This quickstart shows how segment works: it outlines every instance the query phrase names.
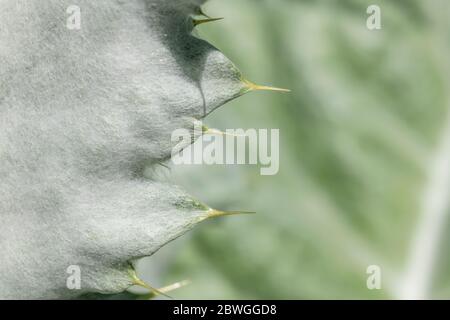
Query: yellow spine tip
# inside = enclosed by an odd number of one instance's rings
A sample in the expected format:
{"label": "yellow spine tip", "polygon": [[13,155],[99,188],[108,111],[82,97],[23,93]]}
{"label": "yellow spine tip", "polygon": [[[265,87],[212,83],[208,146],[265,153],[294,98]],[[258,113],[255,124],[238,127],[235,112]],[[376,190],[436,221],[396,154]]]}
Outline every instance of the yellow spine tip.
{"label": "yellow spine tip", "polygon": [[243,80],[243,81],[245,85],[248,89],[248,91],[268,91],[285,92],[291,92],[291,90],[287,89],[280,88],[267,86],[258,85],[251,82],[247,80]]}
{"label": "yellow spine tip", "polygon": [[215,18],[199,19],[194,19],[193,21],[194,27],[198,27],[196,26],[206,23],[208,23],[221,20],[225,18],[220,17],[222,18]]}
{"label": "yellow spine tip", "polygon": [[181,288],[189,285],[193,282],[192,281],[187,279],[187,280],[180,281],[159,289],[160,292],[167,293]]}
{"label": "yellow spine tip", "polygon": [[212,218],[227,216],[235,215],[252,214],[256,214],[256,212],[248,211],[224,211],[213,209],[209,209],[207,213],[207,219]]}
{"label": "yellow spine tip", "polygon": [[[204,130],[203,129],[204,134],[213,135],[225,136],[238,137],[245,137],[248,135],[242,135],[229,133],[218,130],[205,127]],[[205,129],[206,128],[206,131]]]}
{"label": "yellow spine tip", "polygon": [[135,272],[133,272],[132,275],[132,284],[138,286],[142,287],[146,289],[150,290],[152,295],[155,296],[161,295],[166,297],[170,299],[173,299],[162,291],[153,287],[145,282],[139,278]]}
{"label": "yellow spine tip", "polygon": [[[163,294],[167,294],[169,292],[174,291],[181,288],[191,284],[191,281],[189,280],[182,280],[184,281],[177,282],[162,288],[158,289],[159,292]],[[159,295],[153,291],[151,293],[142,297],[143,299],[148,300],[152,299]]]}

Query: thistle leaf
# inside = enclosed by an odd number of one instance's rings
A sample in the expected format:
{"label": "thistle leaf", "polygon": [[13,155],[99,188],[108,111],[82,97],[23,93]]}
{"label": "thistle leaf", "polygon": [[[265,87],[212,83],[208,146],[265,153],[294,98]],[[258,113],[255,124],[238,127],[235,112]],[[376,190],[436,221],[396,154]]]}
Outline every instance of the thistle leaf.
{"label": "thistle leaf", "polygon": [[[77,28],[69,27],[71,0],[44,0],[36,2],[25,0],[4,0],[0,6],[0,125],[2,129],[0,133],[0,298],[68,298],[95,293],[111,294],[121,292],[136,283],[130,264],[142,257],[149,256],[166,244],[188,231],[207,216],[208,209],[197,205],[185,192],[173,185],[145,179],[143,173],[148,165],[157,165],[170,158],[172,149],[171,132],[180,128],[191,130],[195,120],[201,119],[225,103],[241,95],[245,86],[237,69],[221,52],[206,42],[192,35],[192,16],[200,11],[201,0],[120,0],[76,1],[80,14]],[[66,285],[73,265],[80,269],[81,287],[74,290]]]}

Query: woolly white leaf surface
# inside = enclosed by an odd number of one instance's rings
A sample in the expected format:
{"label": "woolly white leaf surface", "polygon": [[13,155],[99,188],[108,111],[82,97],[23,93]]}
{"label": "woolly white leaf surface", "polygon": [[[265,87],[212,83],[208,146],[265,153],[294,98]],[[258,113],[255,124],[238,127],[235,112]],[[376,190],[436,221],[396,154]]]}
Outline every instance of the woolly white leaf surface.
{"label": "woolly white leaf surface", "polygon": [[[171,158],[171,132],[178,128],[192,129],[194,120],[202,118],[216,108],[245,91],[239,72],[223,54],[204,41],[192,36],[192,18],[204,1],[146,0],[123,1],[119,0],[76,1],[81,10],[81,30],[69,30],[66,25],[67,9],[73,1],[45,0],[5,0],[0,3],[0,252],[0,298],[67,298],[90,292],[114,293],[123,291],[132,284],[129,263],[140,257],[151,255],[163,245],[186,232],[205,216],[205,208],[190,200],[189,196],[176,187],[143,178],[144,167]],[[72,265],[80,265],[82,274],[81,290],[70,291],[66,288],[67,268]]]}

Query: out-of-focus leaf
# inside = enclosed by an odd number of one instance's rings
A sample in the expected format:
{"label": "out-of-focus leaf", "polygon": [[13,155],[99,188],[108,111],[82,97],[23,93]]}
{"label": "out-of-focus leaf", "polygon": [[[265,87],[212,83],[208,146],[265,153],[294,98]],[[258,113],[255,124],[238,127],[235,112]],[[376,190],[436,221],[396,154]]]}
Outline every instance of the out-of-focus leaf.
{"label": "out-of-focus leaf", "polygon": [[[372,1],[253,1],[229,0],[212,2],[207,9],[214,14],[227,17],[223,22],[202,28],[200,33],[229,55],[248,76],[264,83],[272,82],[292,89],[291,95],[275,96],[266,93],[237,101],[217,112],[207,123],[220,128],[280,128],[281,137],[280,173],[275,177],[262,177],[254,167],[209,167],[176,169],[180,181],[197,186],[195,193],[215,205],[253,209],[260,214],[247,221],[218,221],[196,232],[193,241],[181,248],[169,278],[173,281],[189,275],[194,283],[182,292],[183,298],[448,298],[450,294],[448,235],[450,146],[447,140],[449,133],[449,40],[450,3],[446,1],[378,1],[382,14],[382,30],[370,31],[366,28],[366,10]],[[369,265],[379,265],[382,273],[382,290],[368,290],[366,269]],[[233,188],[221,182],[232,180]]]}

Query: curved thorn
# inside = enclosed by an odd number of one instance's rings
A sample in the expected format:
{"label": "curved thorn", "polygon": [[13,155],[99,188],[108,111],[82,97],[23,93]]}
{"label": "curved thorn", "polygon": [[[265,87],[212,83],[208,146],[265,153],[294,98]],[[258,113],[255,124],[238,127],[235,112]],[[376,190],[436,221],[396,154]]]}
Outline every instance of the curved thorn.
{"label": "curved thorn", "polygon": [[208,18],[206,19],[193,19],[193,21],[194,27],[195,27],[201,24],[217,21],[224,19],[225,18]]}
{"label": "curved thorn", "polygon": [[287,89],[273,87],[267,86],[258,85],[251,82],[247,80],[243,80],[244,83],[248,90],[249,91],[267,91],[286,92],[291,92],[291,90]]}

